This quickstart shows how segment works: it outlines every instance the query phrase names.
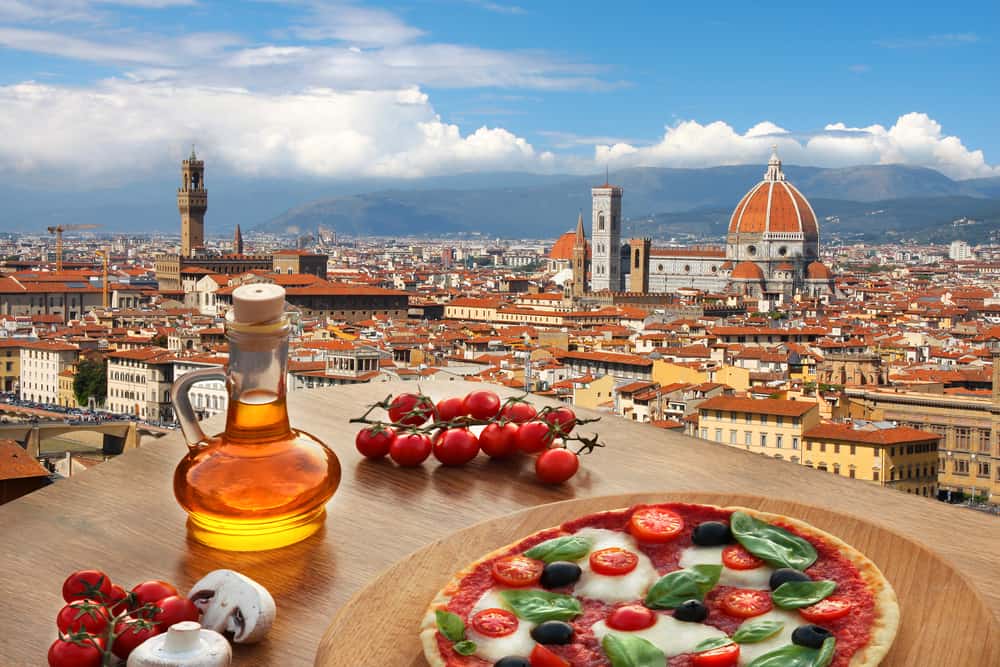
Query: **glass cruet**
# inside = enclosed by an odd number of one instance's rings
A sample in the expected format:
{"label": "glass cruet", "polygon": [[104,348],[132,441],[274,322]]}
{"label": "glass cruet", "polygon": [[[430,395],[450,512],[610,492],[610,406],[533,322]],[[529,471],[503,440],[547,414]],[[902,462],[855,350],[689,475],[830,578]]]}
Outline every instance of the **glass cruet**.
{"label": "glass cruet", "polygon": [[[284,289],[274,284],[251,284],[238,287],[233,293],[233,305],[226,317],[226,336],[229,346],[228,369],[207,369],[190,372],[175,380],[170,394],[189,450],[174,472],[174,493],[180,505],[187,511],[189,532],[194,539],[215,548],[236,551],[255,551],[277,548],[303,540],[318,530],[325,520],[325,505],[340,484],[341,468],[335,453],[313,435],[291,428],[286,407],[286,378],[290,325],[284,310]],[[229,400],[225,431],[208,437],[200,427],[188,394],[192,384],[205,381],[225,381]]]}

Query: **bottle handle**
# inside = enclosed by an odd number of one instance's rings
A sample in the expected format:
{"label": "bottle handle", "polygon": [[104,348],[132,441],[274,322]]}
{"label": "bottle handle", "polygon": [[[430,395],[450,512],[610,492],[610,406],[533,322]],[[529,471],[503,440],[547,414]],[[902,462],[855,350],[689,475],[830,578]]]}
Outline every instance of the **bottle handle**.
{"label": "bottle handle", "polygon": [[206,368],[186,373],[174,381],[170,390],[172,403],[183,434],[188,446],[193,447],[208,438],[200,426],[190,400],[189,393],[190,387],[197,382],[208,381],[227,381],[227,376],[223,370],[214,368]]}

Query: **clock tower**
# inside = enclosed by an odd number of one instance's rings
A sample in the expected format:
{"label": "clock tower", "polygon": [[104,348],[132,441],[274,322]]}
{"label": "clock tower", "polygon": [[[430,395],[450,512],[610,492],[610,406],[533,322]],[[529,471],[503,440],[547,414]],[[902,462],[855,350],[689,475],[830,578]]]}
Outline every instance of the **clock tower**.
{"label": "clock tower", "polygon": [[191,257],[204,243],[204,217],[207,210],[207,192],[204,179],[204,161],[197,159],[193,146],[189,158],[182,161],[182,187],[178,189],[177,196],[178,207],[181,217],[181,257]]}

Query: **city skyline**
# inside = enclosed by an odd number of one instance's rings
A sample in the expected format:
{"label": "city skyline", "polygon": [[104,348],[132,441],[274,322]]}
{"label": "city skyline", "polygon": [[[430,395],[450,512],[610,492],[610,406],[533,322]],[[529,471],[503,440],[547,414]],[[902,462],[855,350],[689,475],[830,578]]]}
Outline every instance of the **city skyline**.
{"label": "city skyline", "polygon": [[598,4],[555,5],[436,0],[407,5],[315,2],[226,3],[203,0],[48,0],[0,4],[0,137],[0,167],[13,183],[50,179],[92,189],[156,174],[188,152],[192,141],[221,174],[335,181],[363,178],[408,178],[476,171],[516,170],[545,173],[589,173],[638,165],[684,167],[763,163],[775,143],[787,164],[826,166],[900,164],[933,168],[955,179],[998,176],[999,143],[988,121],[997,93],[979,79],[998,62],[992,6],[952,5],[947,15],[910,6],[904,24],[895,5],[842,7],[836,12],[805,7],[772,15],[734,6],[707,13],[701,8],[616,7],[611,20],[592,20],[605,10]]}

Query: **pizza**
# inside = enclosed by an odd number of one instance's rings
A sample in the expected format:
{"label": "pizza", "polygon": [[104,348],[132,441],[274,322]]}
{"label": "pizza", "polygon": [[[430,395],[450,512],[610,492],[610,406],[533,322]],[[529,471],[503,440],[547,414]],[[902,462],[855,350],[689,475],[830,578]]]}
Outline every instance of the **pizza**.
{"label": "pizza", "polygon": [[898,627],[899,609],[892,586],[868,558],[836,537],[796,519],[745,508],[675,503],[636,506],[588,515],[536,533],[487,555],[459,572],[434,598],[421,624],[421,641],[431,667],[857,667],[878,665],[890,648]]}

